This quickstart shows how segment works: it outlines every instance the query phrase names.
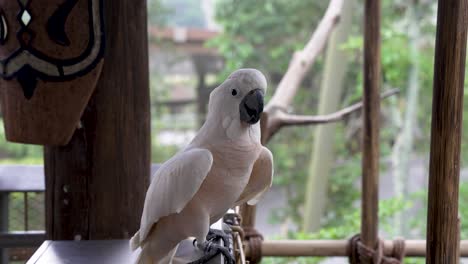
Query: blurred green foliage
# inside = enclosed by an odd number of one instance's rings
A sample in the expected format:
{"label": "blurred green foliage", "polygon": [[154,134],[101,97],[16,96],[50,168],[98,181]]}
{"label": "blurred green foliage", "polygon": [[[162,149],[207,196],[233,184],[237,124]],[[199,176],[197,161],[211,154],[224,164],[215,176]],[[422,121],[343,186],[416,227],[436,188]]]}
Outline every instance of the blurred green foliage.
{"label": "blurred green foliage", "polygon": [[206,24],[204,14],[199,0],[148,0],[147,4],[148,14],[148,21],[150,25],[155,26],[188,27],[203,28]]}
{"label": "blurred green foliage", "polygon": [[[303,240],[329,239],[338,239],[349,238],[353,235],[359,233],[361,220],[360,207],[359,205],[357,206],[353,206],[353,210],[342,216],[336,218],[340,218],[340,224],[322,228],[321,230],[316,233],[289,232],[287,236],[288,239]],[[395,213],[411,206],[410,202],[406,201],[401,198],[394,198],[396,199],[380,200],[379,205],[381,209],[379,212],[379,218],[383,220],[379,223],[384,230],[393,228],[390,219]],[[265,258],[261,263],[270,264],[287,264],[285,263],[311,264],[319,262],[324,259],[319,257],[313,258],[300,257],[302,258]],[[272,239],[283,239],[286,237],[275,237]],[[414,263],[412,262],[405,262],[406,263]]]}
{"label": "blurred green foliage", "polygon": [[203,28],[206,24],[204,14],[202,10],[201,1],[197,0],[160,0],[163,6],[169,10],[169,14],[168,23],[169,26],[188,27],[193,28]]}
{"label": "blurred green foliage", "polygon": [[171,10],[166,6],[159,0],[148,0],[147,3],[148,21],[150,25],[163,26],[167,24]]}
{"label": "blurred green foliage", "polygon": [[[28,220],[27,224],[28,230],[44,230],[45,220],[44,210],[45,205],[44,203],[45,193],[38,193],[30,192],[27,193],[28,207],[27,206],[28,214]],[[26,229],[25,216],[25,212],[26,208],[25,203],[25,193],[14,192],[10,194],[9,198],[10,200],[9,206],[10,210],[8,231],[21,231]]]}
{"label": "blurred green foliage", "polygon": [[223,34],[211,43],[217,48],[227,61],[221,79],[225,77],[234,70],[243,67],[255,67],[267,73],[281,75],[285,72],[293,52],[303,47],[310,36],[311,31],[319,20],[326,6],[326,1],[306,0],[293,1],[275,0],[244,1],[240,0],[218,0],[216,8],[216,19],[223,29]]}
{"label": "blurred green foliage", "polygon": [[42,157],[43,153],[43,149],[41,146],[22,144],[18,144],[7,142],[4,129],[3,121],[4,120],[0,119],[0,164],[16,163],[25,164],[39,164],[43,163]]}

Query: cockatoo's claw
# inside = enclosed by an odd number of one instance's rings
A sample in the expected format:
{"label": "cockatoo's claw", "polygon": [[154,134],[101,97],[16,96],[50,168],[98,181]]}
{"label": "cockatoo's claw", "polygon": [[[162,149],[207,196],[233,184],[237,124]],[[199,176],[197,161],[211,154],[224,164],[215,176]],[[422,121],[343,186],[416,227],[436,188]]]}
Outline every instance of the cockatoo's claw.
{"label": "cockatoo's claw", "polygon": [[235,264],[235,260],[231,253],[229,249],[219,245],[209,242],[207,242],[204,246],[204,253],[205,255],[201,258],[188,264],[205,264],[216,256],[220,254],[224,255],[225,263],[228,264]]}
{"label": "cockatoo's claw", "polygon": [[206,241],[211,241],[220,239],[222,240],[224,245],[226,246],[230,245],[230,236],[223,231],[222,230],[212,229],[210,228],[209,232],[206,238],[208,240]]}
{"label": "cockatoo's claw", "polygon": [[229,249],[229,248],[224,247],[216,244],[213,244],[211,247],[211,251],[214,252],[215,252],[215,256],[219,254],[221,254],[223,255],[225,259],[225,263],[230,264],[235,264],[236,261],[235,260]]}

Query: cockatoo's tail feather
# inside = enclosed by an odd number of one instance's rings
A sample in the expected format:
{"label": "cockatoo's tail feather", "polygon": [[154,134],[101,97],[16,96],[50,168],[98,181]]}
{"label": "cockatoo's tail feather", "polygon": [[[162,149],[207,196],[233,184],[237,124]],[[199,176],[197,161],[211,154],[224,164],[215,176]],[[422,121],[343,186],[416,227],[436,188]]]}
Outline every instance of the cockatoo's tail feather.
{"label": "cockatoo's tail feather", "polygon": [[140,233],[138,230],[132,238],[131,237],[130,244],[130,248],[133,252],[134,251],[140,246]]}

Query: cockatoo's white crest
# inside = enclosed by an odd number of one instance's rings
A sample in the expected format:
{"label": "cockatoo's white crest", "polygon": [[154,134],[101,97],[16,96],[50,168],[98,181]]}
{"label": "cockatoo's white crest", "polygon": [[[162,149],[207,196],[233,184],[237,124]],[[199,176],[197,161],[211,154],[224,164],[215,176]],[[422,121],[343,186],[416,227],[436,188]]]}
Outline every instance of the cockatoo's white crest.
{"label": "cockatoo's white crest", "polygon": [[237,81],[244,87],[252,89],[260,88],[261,89],[266,93],[267,87],[267,82],[265,77],[259,70],[253,69],[239,69],[231,74],[228,78],[227,80],[235,80]]}

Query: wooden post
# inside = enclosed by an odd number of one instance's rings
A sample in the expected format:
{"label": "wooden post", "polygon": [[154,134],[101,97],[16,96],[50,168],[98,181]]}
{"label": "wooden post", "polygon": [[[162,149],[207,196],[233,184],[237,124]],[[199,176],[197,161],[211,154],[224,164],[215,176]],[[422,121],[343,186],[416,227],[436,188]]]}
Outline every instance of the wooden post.
{"label": "wooden post", "polygon": [[70,143],[63,147],[45,147],[46,195],[46,229],[48,239],[95,239],[128,238],[138,229],[150,172],[150,116],[148,70],[147,25],[146,0],[104,0],[106,39],[106,46],[103,69],[96,90],[83,115],[80,127],[75,133]]}
{"label": "wooden post", "polygon": [[[9,223],[8,218],[9,220],[9,193],[1,192],[0,193],[0,232],[8,232]],[[9,263],[9,258],[8,249],[2,248],[0,248],[0,264],[5,264]]]}
{"label": "wooden post", "polygon": [[239,208],[241,208],[240,213],[242,216],[242,223],[241,223],[244,228],[246,227],[249,228],[253,228],[255,227],[256,219],[256,208],[255,204],[254,206],[246,204],[244,204]]}
{"label": "wooden post", "polygon": [[429,179],[427,239],[427,263],[440,264],[457,263],[459,257],[458,240],[458,206],[460,150],[462,122],[465,63],[466,55],[468,0],[445,0],[438,3],[438,13],[435,58],[434,72],[430,162]]}
{"label": "wooden post", "polygon": [[361,238],[363,243],[368,247],[375,248],[378,240],[378,193],[379,171],[379,135],[380,95],[380,13],[381,11],[380,0],[365,0],[364,25],[364,77],[363,122],[363,141],[362,172],[363,176],[362,185],[362,206],[361,229]]}

